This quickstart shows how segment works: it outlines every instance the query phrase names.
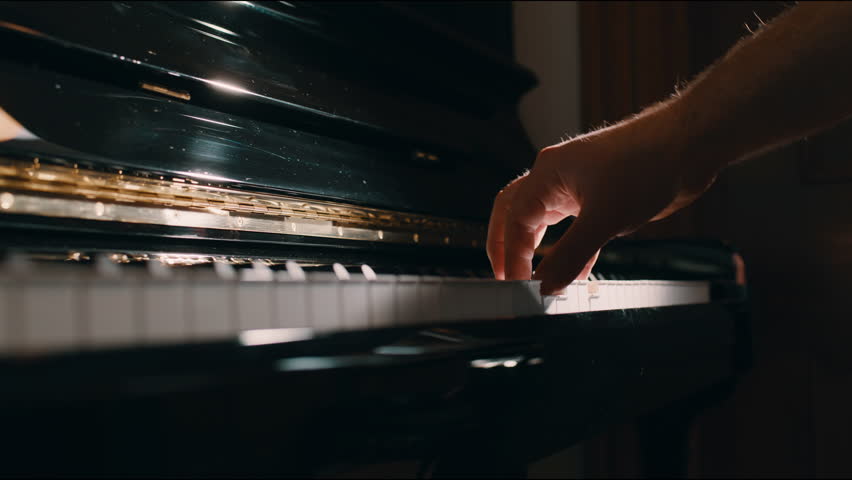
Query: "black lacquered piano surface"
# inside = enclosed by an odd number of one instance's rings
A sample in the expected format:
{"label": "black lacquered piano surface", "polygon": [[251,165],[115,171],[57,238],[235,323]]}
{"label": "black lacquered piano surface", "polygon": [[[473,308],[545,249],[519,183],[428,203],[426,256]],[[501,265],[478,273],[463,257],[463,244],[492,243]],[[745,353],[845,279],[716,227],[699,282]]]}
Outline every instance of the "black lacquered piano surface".
{"label": "black lacquered piano surface", "polygon": [[[488,214],[494,194],[535,157],[515,113],[519,98],[535,84],[535,77],[494,44],[441,20],[425,5],[352,2],[10,2],[0,5],[0,39],[9,47],[0,54],[0,208],[0,406],[4,429],[2,475],[327,476],[366,465],[405,460],[419,463],[422,475],[522,475],[529,463],[580,442],[607,426],[639,417],[697,410],[728,390],[748,363],[748,328],[742,270],[732,250],[713,241],[615,242],[603,252],[593,279],[573,286],[572,297],[541,298],[533,281],[506,285],[491,280],[483,245]],[[487,18],[511,19],[508,3],[479,7]],[[670,287],[697,297],[671,297]]]}

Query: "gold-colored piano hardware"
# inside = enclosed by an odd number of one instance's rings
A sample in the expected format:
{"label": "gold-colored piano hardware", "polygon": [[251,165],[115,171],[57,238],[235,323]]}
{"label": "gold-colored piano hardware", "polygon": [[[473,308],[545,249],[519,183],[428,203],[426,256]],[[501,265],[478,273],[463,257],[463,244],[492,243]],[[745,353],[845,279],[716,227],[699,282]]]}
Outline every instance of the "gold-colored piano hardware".
{"label": "gold-colored piano hardware", "polygon": [[139,85],[142,89],[153,92],[187,101],[191,99],[190,93],[183,91],[179,91],[171,89],[161,86],[153,84],[145,83],[144,82]]}
{"label": "gold-colored piano hardware", "polygon": [[34,159],[24,161],[0,156],[0,212],[56,217],[207,228],[412,244],[470,246],[483,245],[485,226],[479,223],[365,207],[321,200],[311,200],[287,195],[252,193],[201,182],[189,177],[166,177],[135,173],[125,170],[99,171],[48,163]]}

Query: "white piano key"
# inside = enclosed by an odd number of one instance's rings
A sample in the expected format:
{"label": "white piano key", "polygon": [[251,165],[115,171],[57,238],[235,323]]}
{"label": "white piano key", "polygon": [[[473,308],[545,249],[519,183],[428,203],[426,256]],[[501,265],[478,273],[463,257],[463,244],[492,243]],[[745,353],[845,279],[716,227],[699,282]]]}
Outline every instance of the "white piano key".
{"label": "white piano key", "polygon": [[308,289],[309,303],[309,313],[312,327],[318,331],[323,332],[329,332],[342,329],[340,320],[342,312],[342,301],[341,286],[339,282],[318,281],[307,283],[311,287]]}
{"label": "white piano key", "polygon": [[76,309],[75,287],[72,278],[62,275],[58,275],[52,278],[31,282],[27,288],[23,289],[24,319],[24,343],[28,348],[43,349],[55,349],[61,347],[72,349],[76,347],[78,342],[75,313]]}
{"label": "white piano key", "polygon": [[273,312],[277,305],[274,299],[273,283],[266,281],[242,281],[234,285],[237,291],[237,304],[238,326],[239,330],[262,329],[273,328]]}
{"label": "white piano key", "polygon": [[497,306],[497,291],[488,284],[478,281],[472,281],[470,286],[472,301],[470,304],[473,308],[470,312],[473,317],[479,320],[487,320],[495,318],[499,313]]}
{"label": "white piano key", "polygon": [[5,352],[8,347],[8,337],[7,333],[9,318],[8,312],[9,308],[9,287],[0,279],[0,353]]}
{"label": "white piano key", "polygon": [[611,298],[614,292],[610,289],[610,282],[603,280],[599,280],[598,283],[599,310],[603,311],[611,309],[614,302],[612,298]]}
{"label": "white piano key", "polygon": [[608,281],[608,289],[609,293],[608,298],[608,310],[621,309],[624,302],[622,296],[622,286],[620,282],[616,281]]}
{"label": "white piano key", "polygon": [[692,284],[692,282],[684,282],[678,284],[678,304],[682,305],[687,304],[691,304],[695,299],[693,293],[695,290],[695,285]]}
{"label": "white piano key", "polygon": [[121,269],[119,265],[104,254],[99,254],[95,256],[95,268],[98,275],[105,278],[119,278],[121,275]]}
{"label": "white piano key", "polygon": [[580,311],[578,297],[580,287],[572,282],[565,290],[564,299],[560,308],[560,313],[575,313]]}
{"label": "white piano key", "polygon": [[665,282],[662,286],[662,296],[664,297],[665,305],[669,306],[674,305],[678,305],[682,303],[684,299],[682,293],[682,288],[679,282]]}
{"label": "white piano key", "polygon": [[640,308],[642,302],[640,289],[641,281],[631,281],[627,286],[626,284],[627,296],[628,300],[625,308]]}
{"label": "white piano key", "polygon": [[709,303],[711,300],[710,284],[707,282],[692,282],[688,289],[689,292],[688,303],[692,304],[703,303]]}
{"label": "white piano key", "polygon": [[612,310],[618,308],[617,295],[617,286],[615,282],[606,280],[602,280],[600,283],[600,296],[602,301],[601,304],[602,310]]}
{"label": "white piano key", "polygon": [[279,272],[279,278],[287,278],[283,281],[279,281],[274,284],[276,306],[276,315],[272,323],[273,327],[278,328],[307,328],[312,327],[308,312],[308,284],[303,281],[291,281],[288,272]]}
{"label": "white piano key", "polygon": [[23,292],[31,286],[32,282],[25,278],[23,281],[11,282],[6,290],[8,293],[7,298],[8,304],[6,305],[7,311],[7,323],[5,331],[5,335],[8,343],[12,349],[16,349],[24,344],[24,335],[26,308],[23,300],[24,296]]}
{"label": "white piano key", "polygon": [[422,280],[419,286],[418,295],[419,313],[423,323],[436,323],[440,321],[442,317],[442,295],[443,281],[438,277]]}
{"label": "white piano key", "polygon": [[639,296],[638,308],[646,308],[652,306],[652,288],[649,281],[643,280],[638,282],[637,288]]}
{"label": "white piano key", "polygon": [[396,284],[395,299],[396,325],[401,326],[423,324],[418,295],[420,282],[417,276],[400,275],[397,280]]}
{"label": "white piano key", "polygon": [[251,269],[242,269],[243,276],[242,279],[248,281],[262,281],[269,282],[275,280],[275,273],[264,263],[257,260],[253,260]]}
{"label": "white piano key", "polygon": [[468,300],[465,296],[465,294],[458,281],[447,279],[442,282],[440,291],[441,299],[440,297],[441,320],[444,321],[454,322],[464,319],[466,306],[465,304]]}
{"label": "white piano key", "polygon": [[599,311],[604,309],[602,295],[604,289],[600,281],[596,280],[587,282],[587,292],[589,304],[589,311]]}
{"label": "white piano key", "polygon": [[125,278],[121,280],[98,278],[90,281],[86,287],[87,314],[84,341],[86,345],[92,347],[139,343],[142,339],[140,330],[135,320],[135,309],[138,305],[134,301],[135,286]]}
{"label": "white piano key", "polygon": [[564,293],[553,295],[548,295],[542,296],[542,300],[546,314],[561,314],[564,307],[566,297],[565,297]]}
{"label": "white piano key", "polygon": [[661,282],[657,281],[651,281],[652,291],[652,306],[665,306],[666,304],[665,300],[666,300],[665,290],[662,286]]}
{"label": "white piano key", "polygon": [[590,311],[590,295],[588,289],[589,282],[585,280],[577,280],[571,284],[576,288],[577,308],[577,312],[586,312]]}
{"label": "white piano key", "polygon": [[189,321],[191,338],[197,340],[219,339],[224,338],[237,331],[235,281],[224,281],[206,272],[202,275],[198,275],[190,281],[189,287],[190,307],[191,316]]}
{"label": "white piano key", "polygon": [[181,342],[189,339],[188,310],[187,305],[188,301],[185,283],[179,280],[159,280],[146,282],[141,290],[143,319],[142,323],[143,331],[143,336],[149,343],[170,342]]}
{"label": "white piano key", "polygon": [[395,296],[396,281],[380,278],[375,281],[369,283],[370,326],[376,328],[382,328],[394,326],[395,321],[395,311],[396,307]]}
{"label": "white piano key", "polygon": [[464,279],[448,279],[443,282],[441,293],[442,294],[441,307],[443,310],[442,316],[448,321],[456,321],[480,319],[482,315],[482,309],[487,308],[477,302],[488,300],[487,296],[482,296],[477,288],[478,282],[474,280]]}
{"label": "white piano key", "polygon": [[614,281],[615,301],[615,309],[625,309],[630,300],[629,299],[629,289],[627,286],[625,281]]}
{"label": "white piano key", "polygon": [[232,265],[228,263],[217,261],[213,263],[214,270],[216,274],[220,279],[225,280],[233,280],[237,278],[236,272]]}
{"label": "white piano key", "polygon": [[10,277],[7,273],[0,277],[0,352],[4,344],[11,348],[72,348],[79,338],[87,346],[102,347],[120,344],[222,339],[233,336],[238,330],[289,327],[313,327],[323,331],[501,318],[548,313],[562,314],[590,310],[630,308],[709,302],[709,282],[641,281],[597,281],[597,295],[589,295],[589,281],[574,282],[558,297],[542,302],[538,282],[499,282],[479,279],[378,275],[371,282],[357,275],[355,280],[339,281],[340,273],[310,272],[308,281],[292,281],[291,269],[277,273],[278,281],[265,281],[276,276],[265,266],[239,270],[242,281],[233,280],[234,275],[197,270],[189,277],[174,274],[171,269],[140,279],[128,276],[123,268],[96,269],[97,275],[85,273],[84,281],[59,280],[54,274],[40,271]]}
{"label": "white piano key", "polygon": [[498,282],[488,282],[495,287],[493,287],[495,291],[495,318],[509,318],[513,316],[513,291],[515,287],[514,282],[504,281],[500,281]]}
{"label": "white piano key", "polygon": [[517,286],[513,290],[513,314],[519,316],[534,315],[543,313],[543,309],[540,292],[540,281],[520,281],[514,282]]}
{"label": "white piano key", "polygon": [[360,330],[369,328],[369,285],[367,281],[351,281],[341,283],[343,307],[344,310],[342,318],[343,322],[343,327],[348,330]]}

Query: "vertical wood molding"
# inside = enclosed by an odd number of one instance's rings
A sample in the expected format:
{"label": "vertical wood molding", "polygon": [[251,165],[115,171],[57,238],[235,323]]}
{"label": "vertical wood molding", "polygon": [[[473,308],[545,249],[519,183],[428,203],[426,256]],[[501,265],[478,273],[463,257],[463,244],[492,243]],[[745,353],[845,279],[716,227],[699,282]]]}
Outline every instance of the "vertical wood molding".
{"label": "vertical wood molding", "polygon": [[[580,3],[581,84],[583,125],[587,130],[616,122],[670,95],[678,83],[688,80],[690,75],[690,44],[687,3],[658,1],[636,2],[607,2],[592,1]],[[654,238],[688,236],[696,232],[694,208],[687,208],[664,220],[647,226],[635,234],[635,238]]]}
{"label": "vertical wood molding", "polygon": [[[686,2],[610,2],[590,1],[580,3],[579,13],[582,111],[582,122],[586,130],[616,122],[671,94],[678,82],[688,79],[690,72],[688,13]],[[638,434],[631,423],[614,427],[584,444],[584,473],[587,478],[634,477],[640,474],[641,468],[636,439]],[[685,210],[664,223],[651,224],[635,236],[646,238],[690,235],[694,231],[691,210]]]}

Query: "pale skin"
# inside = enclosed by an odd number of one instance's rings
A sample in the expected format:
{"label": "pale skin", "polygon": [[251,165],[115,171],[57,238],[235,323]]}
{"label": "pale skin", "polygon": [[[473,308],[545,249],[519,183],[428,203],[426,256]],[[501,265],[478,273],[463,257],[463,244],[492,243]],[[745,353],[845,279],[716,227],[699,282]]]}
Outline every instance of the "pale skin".
{"label": "pale skin", "polygon": [[[496,279],[514,280],[538,279],[544,294],[556,293],[578,278],[587,278],[601,249],[609,240],[632,232],[650,222],[664,218],[691,203],[710,187],[721,170],[728,166],[829,127],[852,115],[852,2],[807,2],[794,6],[739,43],[680,92],[624,121],[540,150],[531,171],[512,182],[496,196],[489,225],[487,251]],[[533,255],[547,228],[570,216],[577,218],[532,273]]]}

